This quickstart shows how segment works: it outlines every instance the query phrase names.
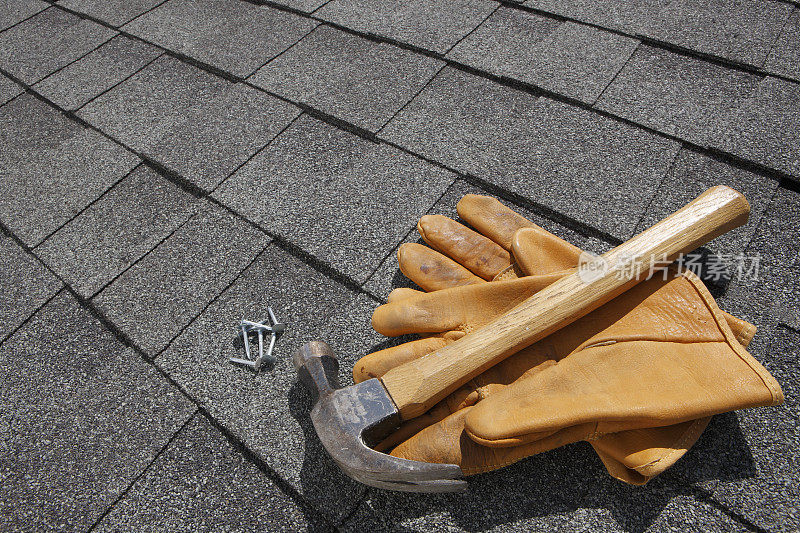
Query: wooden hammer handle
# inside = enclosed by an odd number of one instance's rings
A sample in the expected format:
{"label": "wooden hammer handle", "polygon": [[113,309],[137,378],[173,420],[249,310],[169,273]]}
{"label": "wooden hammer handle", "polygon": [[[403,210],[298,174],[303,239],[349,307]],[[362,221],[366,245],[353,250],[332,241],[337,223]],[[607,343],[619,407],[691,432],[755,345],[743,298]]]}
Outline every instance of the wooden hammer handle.
{"label": "wooden hammer handle", "polygon": [[390,370],[381,379],[398,408],[402,419],[407,420],[420,415],[469,380],[511,355],[587,314],[630,288],[667,260],[671,262],[681,254],[689,252],[718,236],[745,223],[749,213],[749,204],[741,194],[727,186],[716,186],[709,189],[693,201],[655,225],[593,261],[597,269],[581,269],[548,286],[505,314],[476,331],[443,348]]}

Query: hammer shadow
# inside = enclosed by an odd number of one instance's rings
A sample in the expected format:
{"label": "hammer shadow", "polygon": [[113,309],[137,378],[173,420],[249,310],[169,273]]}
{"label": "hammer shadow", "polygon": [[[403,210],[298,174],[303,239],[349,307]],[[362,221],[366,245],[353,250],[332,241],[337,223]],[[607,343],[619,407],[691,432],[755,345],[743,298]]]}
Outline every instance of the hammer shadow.
{"label": "hammer shadow", "polygon": [[[393,531],[442,526],[440,515],[448,515],[455,526],[466,531],[483,531],[507,524],[526,529],[561,529],[574,520],[573,513],[586,514],[586,526],[592,527],[597,514],[609,514],[622,529],[632,533],[639,533],[648,529],[674,497],[698,495],[697,483],[735,480],[754,476],[756,472],[752,455],[733,412],[714,417],[698,443],[672,468],[643,487],[628,485],[611,478],[589,444],[580,442],[529,458],[500,470],[468,478],[470,486],[466,493],[437,495],[401,493],[371,489],[370,497],[374,506],[382,511],[386,522]],[[594,513],[592,509],[604,509],[607,513]],[[405,525],[414,522],[415,528]]]}
{"label": "hammer shadow", "polygon": [[[288,392],[288,402],[290,415],[296,420],[304,435],[304,455],[300,473],[301,496],[331,523],[339,522],[351,513],[362,499],[367,488],[343,474],[321,445],[309,416],[309,412],[312,406],[312,398],[303,384],[296,380]],[[309,531],[329,531],[330,527],[324,523],[313,512],[306,515]]]}

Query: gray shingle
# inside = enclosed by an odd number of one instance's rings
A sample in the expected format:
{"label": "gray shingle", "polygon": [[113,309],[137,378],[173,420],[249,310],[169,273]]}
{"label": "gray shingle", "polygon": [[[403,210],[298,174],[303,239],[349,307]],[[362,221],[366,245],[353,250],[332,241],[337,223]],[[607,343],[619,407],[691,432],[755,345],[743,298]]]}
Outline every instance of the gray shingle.
{"label": "gray shingle", "polygon": [[321,18],[354,30],[378,35],[443,54],[477,26],[497,8],[497,4],[488,0],[455,0],[447,2],[440,2],[433,0],[411,0],[403,2],[385,2],[381,0],[333,0],[318,10],[314,15]]}
{"label": "gray shingle", "polygon": [[326,2],[330,0],[280,0],[275,3],[277,3],[287,7],[310,13],[326,3]]}
{"label": "gray shingle", "polygon": [[122,25],[151,9],[162,2],[164,0],[59,0],[59,4],[64,7],[87,15],[117,27]]}
{"label": "gray shingle", "polygon": [[645,46],[641,46],[597,102],[596,107],[650,128],[705,146],[720,133],[719,119],[729,110],[735,108],[758,84],[760,77],[700,60]]}
{"label": "gray shingle", "polygon": [[[340,374],[342,385],[352,383],[351,370],[355,361],[381,339],[370,327],[370,316],[376,304],[365,296],[355,294],[274,245],[268,247],[231,287],[207,308],[155,361],[217,420],[262,459],[308,501],[335,522],[348,515],[357,503],[363,487],[343,475],[322,448],[309,419],[310,399],[303,385],[299,383],[291,361],[292,353],[307,341],[318,339],[329,343],[341,361]],[[273,307],[279,319],[287,323],[286,331],[277,342],[275,352],[278,359],[274,369],[267,369],[254,376],[250,370],[230,364],[227,359],[232,356],[241,357],[243,350],[234,346],[235,327],[242,318],[263,318],[268,305]]]}
{"label": "gray shingle", "polygon": [[267,230],[276,233],[358,281],[363,282],[377,264],[404,236],[408,227],[432,205],[454,179],[454,175],[382,143],[373,143],[304,115],[213,193],[216,198]]}
{"label": "gray shingle", "polygon": [[27,84],[33,84],[49,74],[88,53],[115,35],[115,31],[56,8],[50,8],[6,31],[0,34],[0,66],[14,76]]}
{"label": "gray shingle", "polygon": [[[393,289],[400,287],[409,287],[418,288],[413,284],[400,272],[397,257],[397,246],[381,263],[364,285],[364,288],[380,298],[385,300]],[[540,226],[575,245],[596,253],[601,253],[607,251],[609,245],[604,242],[593,238],[589,238],[552,221],[533,211],[515,206],[503,201],[507,205]],[[460,179],[455,181],[447,191],[431,208],[426,214],[440,214],[460,221],[456,209],[457,202],[466,194],[493,195]],[[423,242],[416,228],[416,220],[409,229],[410,233],[403,242]]]}
{"label": "gray shingle", "polygon": [[162,52],[151,45],[119,35],[89,54],[36,84],[35,90],[63,109],[74,110],[82,106],[90,100],[128,77],[157,57]]}
{"label": "gray shingle", "polygon": [[[764,344],[765,350],[754,354],[781,385],[785,396],[785,403],[781,406],[750,409],[737,412],[737,431],[745,438],[746,446],[743,454],[750,467],[748,475],[739,476],[735,479],[721,481],[713,492],[714,498],[764,530],[792,532],[800,528],[800,513],[797,508],[800,467],[797,457],[797,450],[800,445],[800,406],[800,385],[797,372],[797,362],[800,357],[800,333],[779,327],[774,333],[771,340]],[[710,457],[707,468],[725,470],[732,463],[743,461],[735,451],[719,446]]]}
{"label": "gray shingle", "polygon": [[47,8],[48,4],[40,0],[5,0],[0,6],[0,31],[1,31]]}
{"label": "gray shingle", "polygon": [[636,33],[638,26],[644,23],[643,15],[647,14],[648,6],[636,0],[525,0],[524,5],[550,13],[612,29]]}
{"label": "gray shingle", "polygon": [[770,0],[682,0],[675,2],[642,2],[635,0],[526,0],[525,5],[541,10],[605,27],[643,36],[701,52],[756,66],[762,66],[770,49],[792,8],[788,3]]}
{"label": "gray shingle", "polygon": [[303,511],[252,463],[247,461],[203,416],[196,415],[189,423],[102,521],[96,531],[216,531],[305,530],[311,526],[303,516]]}
{"label": "gray shingle", "polygon": [[134,155],[95,132],[80,125],[31,95],[22,95],[0,109],[0,168],[4,169],[0,187],[0,220],[28,246],[34,246],[98,197],[109,187],[130,171],[140,161]]}
{"label": "gray shingle", "polygon": [[658,40],[675,44],[694,50],[757,66],[763,65],[769,51],[791,10],[791,6],[783,2],[768,0],[683,0],[676,5],[664,4],[652,4],[656,11],[651,18],[648,12],[643,20],[644,25],[640,30],[643,34]]}
{"label": "gray shingle", "polygon": [[638,41],[583,25],[555,20],[515,9],[501,7],[475,31],[453,48],[448,54],[448,58],[498,75],[505,76],[590,103],[594,101],[634,51]]}
{"label": "gray shingle", "polygon": [[78,115],[135,150],[143,152],[163,137],[173,124],[181,119],[193,107],[213,100],[232,84],[200,69],[165,55],[159,58],[148,66],[113,89],[94,100],[80,110]]}
{"label": "gray shingle", "polygon": [[205,190],[213,189],[291,123],[301,112],[299,108],[245,85],[235,84],[228,87],[211,101],[199,103],[173,124],[157,142],[143,152],[171,170],[186,177]]}
{"label": "gray shingle", "polygon": [[382,130],[380,136],[451,166],[460,171],[479,174],[494,167],[504,166],[502,159],[497,158],[495,152],[518,138],[525,139],[524,128],[535,124],[538,97],[528,93],[514,90],[473,75],[447,67],[427,87]]}
{"label": "gray shingle", "polygon": [[247,77],[261,66],[299,40],[316,26],[316,22],[282,11],[237,0],[169,0],[169,1],[125,26],[124,30],[163,47],[209,64],[242,77]]}
{"label": "gray shingle", "polygon": [[0,412],[4,450],[0,457],[0,509],[0,527],[5,530],[86,530],[155,457],[171,436],[183,425],[195,408],[182,394],[132,350],[126,348],[68,293],[62,292],[35,315],[0,347],[0,363],[4,369],[3,393],[0,397]]}
{"label": "gray shingle", "polygon": [[0,293],[0,342],[32,315],[35,311],[57,292],[62,286],[61,282],[33,257],[27,253],[10,238],[0,234],[0,285],[3,289]]}
{"label": "gray shingle", "polygon": [[381,135],[389,140],[447,165],[505,187],[518,194],[616,236],[627,235],[638,221],[679,147],[676,143],[585,110],[515,90],[463,72],[447,68],[386,126]]}
{"label": "gray shingle", "polygon": [[197,206],[197,200],[145,166],[141,165],[86,210],[60,229],[35,249],[36,253],[67,283],[85,298],[89,298],[153,248],[193,214]]}
{"label": "gray shingle", "polygon": [[[748,349],[780,383],[786,398],[783,406],[752,409],[738,412],[727,432],[710,446],[714,453],[701,465],[707,476],[722,479],[714,488],[714,497],[761,528],[771,531],[794,531],[800,526],[800,516],[797,512],[797,480],[800,474],[796,451],[800,443],[798,396],[800,391],[796,369],[799,355],[800,334],[778,324],[786,324],[800,330],[800,306],[796,298],[800,288],[797,271],[800,260],[800,241],[797,230],[800,219],[800,194],[779,187],[747,251],[747,255],[759,258],[757,276],[748,275],[731,280],[731,286],[719,303],[724,309],[750,321],[759,328]],[[738,446],[727,446],[732,434],[743,443]]]}
{"label": "gray shingle", "polygon": [[778,185],[777,181],[733,167],[725,163],[688,150],[683,149],[679,154],[653,199],[649,209],[635,231],[629,237],[648,228],[695,198],[707,189],[716,185],[728,185],[743,194],[750,204],[751,214],[747,224],[715,239],[707,247],[711,252],[718,254],[730,264],[736,264],[735,260],[726,256],[743,254],[771,200]]}
{"label": "gray shingle", "polygon": [[800,9],[795,9],[789,20],[784,27],[780,37],[773,47],[765,65],[765,69],[771,72],[783,75],[800,81]]}
{"label": "gray shingle", "polygon": [[557,28],[549,38],[543,42],[539,51],[541,55],[533,60],[531,78],[534,84],[551,91],[575,98],[588,103],[593,103],[605,87],[622,67],[636,48],[639,41],[571,22],[567,22]]}
{"label": "gray shingle", "polygon": [[364,39],[327,26],[320,26],[289,50],[260,69],[248,81],[291,100],[305,103],[324,112],[372,131],[383,125],[427,83],[445,63],[393,46]]}
{"label": "gray shingle", "polygon": [[265,236],[244,222],[215,206],[208,205],[134,266],[126,271],[93,299],[96,305],[107,316],[135,343],[154,356],[244,269],[269,241]]}
{"label": "gray shingle", "polygon": [[797,269],[800,264],[800,240],[797,229],[800,225],[800,194],[780,187],[760,222],[745,255],[759,258],[756,262],[750,261],[751,266],[757,264],[757,279],[747,276],[740,280],[736,276],[723,300],[732,310],[769,332],[775,324],[784,323],[800,330],[800,304],[796,298],[800,290],[800,281],[797,276]]}
{"label": "gray shingle", "polygon": [[360,533],[366,531],[374,533],[388,533],[390,530],[390,526],[373,501],[371,488],[365,500],[361,502],[353,513],[341,524],[337,526],[337,530],[344,533]]}
{"label": "gray shingle", "polygon": [[274,137],[300,113],[300,109],[248,86],[231,83],[171,57],[162,56],[147,67],[110,91],[102,95],[82,108],[78,115],[110,135],[205,189],[212,189]]}
{"label": "gray shingle", "polygon": [[722,150],[800,178],[800,84],[769,77],[761,81],[754,92],[747,98],[742,101],[738,109],[730,113],[722,122],[725,134],[712,141],[712,145]]}
{"label": "gray shingle", "polygon": [[25,91],[23,88],[12,80],[0,74],[0,106],[1,106],[14,98]]}
{"label": "gray shingle", "polygon": [[523,70],[531,67],[532,58],[527,57],[563,23],[562,21],[533,13],[501,6],[478,27],[448,52],[447,58],[495,73],[519,78],[524,74]]}

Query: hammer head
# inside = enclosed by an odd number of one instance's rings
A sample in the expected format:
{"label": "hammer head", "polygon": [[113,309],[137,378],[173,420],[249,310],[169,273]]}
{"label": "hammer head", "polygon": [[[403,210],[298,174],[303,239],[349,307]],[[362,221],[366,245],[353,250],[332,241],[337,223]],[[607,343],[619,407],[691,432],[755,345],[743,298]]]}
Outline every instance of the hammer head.
{"label": "hammer head", "polygon": [[452,492],[466,489],[466,482],[460,479],[463,475],[459,466],[451,464],[440,464],[415,461],[398,458],[373,450],[370,446],[375,445],[397,428],[400,422],[399,413],[386,389],[378,379],[371,379],[349,387],[338,388],[338,362],[330,347],[322,342],[315,341],[306,344],[294,354],[293,360],[302,380],[315,396],[315,402],[310,414],[314,427],[323,446],[343,471],[352,478],[367,485],[385,489],[415,492]]}

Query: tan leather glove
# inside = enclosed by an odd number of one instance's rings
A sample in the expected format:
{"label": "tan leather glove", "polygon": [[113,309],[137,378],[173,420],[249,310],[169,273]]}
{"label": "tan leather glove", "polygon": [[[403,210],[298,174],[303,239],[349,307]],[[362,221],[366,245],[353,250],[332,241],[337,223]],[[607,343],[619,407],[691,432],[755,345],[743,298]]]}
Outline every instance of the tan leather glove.
{"label": "tan leather glove", "polygon": [[[693,443],[708,423],[708,415],[747,406],[781,402],[782,394],[775,380],[739,345],[750,340],[755,328],[720,311],[700,281],[693,276],[672,274],[669,281],[653,279],[568,327],[503,361],[451,395],[422,417],[408,422],[382,445],[398,456],[432,462],[455,462],[469,474],[495,469],[536,453],[579,440],[590,440],[612,475],[630,483],[642,484],[674,463]],[[357,363],[353,374],[357,381],[381,375],[390,368],[443,346],[502,313],[558,278],[576,264],[580,250],[536,226],[489,197],[467,196],[458,204],[460,216],[482,232],[483,236],[443,217],[423,217],[419,226],[423,239],[446,256],[419,245],[404,245],[399,254],[402,271],[426,290],[445,289],[428,294],[404,288],[392,292],[389,304],[378,309],[372,320],[377,331],[389,335],[424,333],[425,338],[371,354]],[[498,277],[506,280],[485,283]]]}

